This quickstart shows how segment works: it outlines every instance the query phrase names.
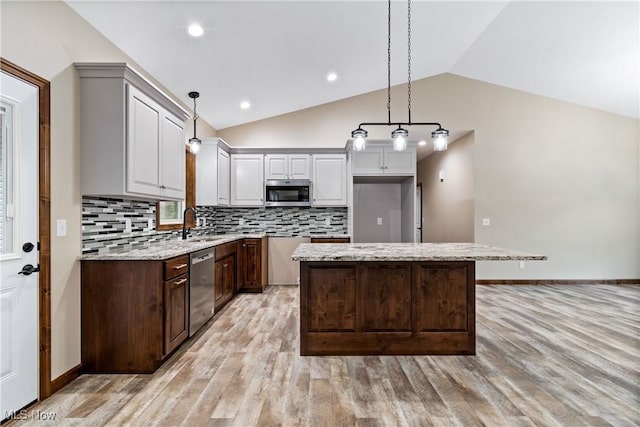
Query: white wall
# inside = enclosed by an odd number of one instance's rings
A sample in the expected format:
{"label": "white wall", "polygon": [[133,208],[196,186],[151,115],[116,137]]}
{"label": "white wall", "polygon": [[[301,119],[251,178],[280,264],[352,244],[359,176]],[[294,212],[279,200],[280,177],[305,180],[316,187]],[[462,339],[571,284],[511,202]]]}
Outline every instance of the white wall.
{"label": "white wall", "polygon": [[[422,160],[418,164],[418,182],[422,183],[422,215],[423,219],[422,232],[423,242],[474,242],[475,170],[473,132],[449,144],[448,150],[440,152],[435,152]],[[445,179],[441,182],[439,178],[439,171],[444,171]]]}

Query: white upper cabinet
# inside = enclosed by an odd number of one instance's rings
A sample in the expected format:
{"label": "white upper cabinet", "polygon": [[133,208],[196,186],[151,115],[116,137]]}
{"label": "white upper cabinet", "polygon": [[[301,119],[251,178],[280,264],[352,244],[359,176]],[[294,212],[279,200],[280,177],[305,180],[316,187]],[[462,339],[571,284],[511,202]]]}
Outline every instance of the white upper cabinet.
{"label": "white upper cabinet", "polygon": [[151,83],[122,63],[76,64],[80,77],[81,97],[81,186],[83,195],[133,198],[159,200],[183,200],[185,195],[185,148],[184,123],[189,114]]}
{"label": "white upper cabinet", "polygon": [[312,155],[313,187],[313,206],[347,206],[347,180],[346,155],[342,154],[317,154]]}
{"label": "white upper cabinet", "polygon": [[280,154],[267,154],[265,157],[265,179],[269,180],[276,179],[311,179],[311,155],[307,154],[284,155]]}
{"label": "white upper cabinet", "polygon": [[231,164],[231,193],[230,204],[236,206],[260,206],[264,205],[264,154],[233,154],[230,156]]}
{"label": "white upper cabinet", "polygon": [[230,161],[228,153],[218,146],[217,139],[213,140],[204,140],[200,150],[196,156],[196,205],[201,206],[215,206],[217,205],[228,206],[229,202],[230,183],[229,179],[230,167]]}
{"label": "white upper cabinet", "polygon": [[218,205],[227,206],[230,204],[230,155],[225,151],[218,147],[218,176],[217,174],[218,182]]}
{"label": "white upper cabinet", "polygon": [[351,161],[352,173],[355,175],[378,175],[382,174],[395,175],[411,175],[416,173],[416,148],[411,146],[407,147],[405,151],[394,151],[392,146],[385,146],[368,144],[364,151],[352,151],[351,156]]}

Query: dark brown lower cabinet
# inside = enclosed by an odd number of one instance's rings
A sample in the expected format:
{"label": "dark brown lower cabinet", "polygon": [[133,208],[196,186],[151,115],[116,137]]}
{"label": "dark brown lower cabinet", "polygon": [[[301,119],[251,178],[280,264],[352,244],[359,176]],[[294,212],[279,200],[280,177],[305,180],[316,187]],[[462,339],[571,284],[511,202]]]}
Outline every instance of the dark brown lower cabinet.
{"label": "dark brown lower cabinet", "polygon": [[237,248],[237,242],[230,242],[216,247],[215,278],[215,310],[218,310],[228,303],[236,295],[236,270]]}
{"label": "dark brown lower cabinet", "polygon": [[230,301],[235,296],[235,279],[236,275],[235,266],[235,254],[233,254],[221,259],[215,263],[215,308],[216,310],[220,308]]}
{"label": "dark brown lower cabinet", "polygon": [[83,369],[89,373],[150,373],[155,371],[175,348],[179,346],[188,336],[189,289],[188,285],[189,259],[186,255],[163,261],[125,261],[83,260],[81,264],[81,346]]}
{"label": "dark brown lower cabinet", "polygon": [[268,284],[268,242],[266,237],[259,239],[244,239],[241,243],[239,259],[241,259],[239,273],[241,277],[238,282],[240,285],[240,291],[247,292],[263,292]]}
{"label": "dark brown lower cabinet", "polygon": [[301,301],[300,333],[301,355],[360,355],[383,354],[393,355],[438,354],[475,354],[475,262],[301,262]]}

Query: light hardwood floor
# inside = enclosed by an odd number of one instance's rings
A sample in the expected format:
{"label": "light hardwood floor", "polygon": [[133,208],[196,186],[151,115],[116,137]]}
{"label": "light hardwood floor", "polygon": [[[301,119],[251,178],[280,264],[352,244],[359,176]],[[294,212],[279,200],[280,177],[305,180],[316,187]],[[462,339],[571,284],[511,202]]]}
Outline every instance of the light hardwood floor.
{"label": "light hardwood floor", "polygon": [[[477,356],[299,357],[298,352],[298,287],[271,286],[264,294],[241,294],[153,375],[84,375],[32,410],[57,413],[53,425],[266,426],[270,425],[363,426],[504,426],[640,426],[640,287],[636,286],[477,286]],[[32,425],[47,425],[44,421],[31,420]]]}

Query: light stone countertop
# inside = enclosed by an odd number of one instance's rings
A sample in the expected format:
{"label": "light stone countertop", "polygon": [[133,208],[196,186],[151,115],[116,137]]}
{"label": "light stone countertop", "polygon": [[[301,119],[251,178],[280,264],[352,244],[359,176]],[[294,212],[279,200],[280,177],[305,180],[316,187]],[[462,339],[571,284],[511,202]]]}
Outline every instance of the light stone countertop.
{"label": "light stone countertop", "polygon": [[194,236],[186,240],[177,239],[151,243],[147,246],[126,251],[101,254],[88,254],[81,257],[81,260],[126,260],[130,261],[141,260],[162,260],[167,259],[238,240],[248,238],[258,239],[267,236],[264,234],[226,234],[224,235]]}
{"label": "light stone countertop", "polygon": [[546,255],[527,253],[515,250],[493,247],[487,245],[471,243],[367,243],[319,244],[301,243],[296,249],[291,256],[294,261],[478,261],[501,260],[547,260]]}

